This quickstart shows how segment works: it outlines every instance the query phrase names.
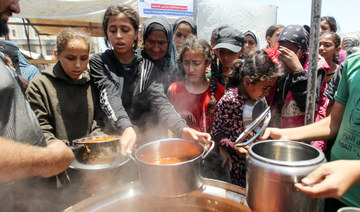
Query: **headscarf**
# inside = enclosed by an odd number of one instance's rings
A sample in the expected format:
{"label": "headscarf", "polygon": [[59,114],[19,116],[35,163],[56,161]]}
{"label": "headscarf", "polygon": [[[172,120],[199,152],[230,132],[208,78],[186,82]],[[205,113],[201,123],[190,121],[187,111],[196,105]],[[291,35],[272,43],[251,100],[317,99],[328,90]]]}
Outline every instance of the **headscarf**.
{"label": "headscarf", "polygon": [[196,36],[197,36],[197,26],[194,20],[195,19],[193,19],[189,17],[183,16],[185,17],[181,17],[176,20],[173,26],[173,32],[175,33],[176,30],[181,23],[185,23],[189,25],[190,25],[190,26],[192,30],[192,34]]}
{"label": "headscarf", "polygon": [[144,24],[143,39],[143,44],[145,44],[145,41],[150,34],[154,31],[156,30],[160,30],[164,32],[167,38],[168,42],[169,45],[172,40],[173,34],[173,33],[171,29],[171,25],[167,19],[163,16],[152,16],[146,20]]}
{"label": "headscarf", "polygon": [[360,42],[358,38],[354,36],[347,36],[343,38],[343,44],[345,48],[346,49],[350,47],[358,47],[360,46]]}
{"label": "headscarf", "polygon": [[0,51],[6,54],[11,58],[13,65],[16,70],[17,74],[21,74],[19,66],[19,61],[18,54],[19,48],[17,44],[15,42],[7,40],[1,40],[0,42],[0,46],[4,47],[0,49]]}
{"label": "headscarf", "polygon": [[[158,69],[165,73],[161,80],[164,85],[165,90],[173,80],[170,78],[177,74],[178,70],[176,66],[176,62],[177,53],[174,41],[173,40],[173,34],[172,27],[170,23],[165,16],[152,16],[146,20],[144,24],[143,39],[143,44],[145,44],[145,41],[152,32],[156,30],[160,30],[164,32],[167,38],[168,44],[166,55],[161,60],[157,61],[152,61]],[[151,58],[147,55],[145,46],[143,52],[142,50],[142,55],[147,58],[151,60]]]}
{"label": "headscarf", "polygon": [[297,45],[301,47],[302,50],[306,51],[308,50],[309,42],[309,34],[308,32],[303,26],[299,25],[288,25],[290,26],[286,26],[280,34],[278,39],[279,43],[284,42],[289,42]]}
{"label": "headscarf", "polygon": [[249,36],[253,37],[256,43],[256,49],[259,50],[261,49],[259,37],[255,31],[253,30],[246,30],[248,31],[244,32],[244,36],[251,35]]}

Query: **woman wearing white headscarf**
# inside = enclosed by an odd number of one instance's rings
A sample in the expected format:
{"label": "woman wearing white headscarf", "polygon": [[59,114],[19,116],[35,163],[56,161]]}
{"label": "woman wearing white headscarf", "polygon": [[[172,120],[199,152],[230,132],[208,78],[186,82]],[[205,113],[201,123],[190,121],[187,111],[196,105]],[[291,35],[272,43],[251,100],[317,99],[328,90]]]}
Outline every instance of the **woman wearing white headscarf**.
{"label": "woman wearing white headscarf", "polygon": [[248,31],[244,32],[246,42],[244,48],[244,56],[247,57],[252,54],[256,52],[256,50],[260,50],[261,49],[260,44],[259,36],[257,34],[254,30],[246,30]]}

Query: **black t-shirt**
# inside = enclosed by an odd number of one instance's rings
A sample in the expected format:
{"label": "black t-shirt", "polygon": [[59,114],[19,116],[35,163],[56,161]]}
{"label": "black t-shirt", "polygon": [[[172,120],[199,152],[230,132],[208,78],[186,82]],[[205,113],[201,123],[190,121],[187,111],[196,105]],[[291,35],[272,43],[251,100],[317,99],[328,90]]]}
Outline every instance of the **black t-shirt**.
{"label": "black t-shirt", "polygon": [[328,86],[328,87],[324,93],[324,97],[325,96],[330,100],[335,100],[334,97],[337,90],[338,85],[340,81],[342,75],[342,71],[344,67],[343,62],[338,68],[334,74]]}

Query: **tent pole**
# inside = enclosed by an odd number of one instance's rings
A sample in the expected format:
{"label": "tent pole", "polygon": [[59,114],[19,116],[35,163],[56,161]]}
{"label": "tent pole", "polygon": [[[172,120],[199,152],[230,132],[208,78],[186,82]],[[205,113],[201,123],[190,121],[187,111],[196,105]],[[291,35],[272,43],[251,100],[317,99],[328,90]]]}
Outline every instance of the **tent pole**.
{"label": "tent pole", "polygon": [[308,72],[307,95],[306,99],[305,118],[305,125],[310,124],[314,122],[315,104],[317,77],[317,68],[318,56],[319,42],[320,32],[321,0],[312,0],[311,23],[310,37],[309,48],[309,68]]}

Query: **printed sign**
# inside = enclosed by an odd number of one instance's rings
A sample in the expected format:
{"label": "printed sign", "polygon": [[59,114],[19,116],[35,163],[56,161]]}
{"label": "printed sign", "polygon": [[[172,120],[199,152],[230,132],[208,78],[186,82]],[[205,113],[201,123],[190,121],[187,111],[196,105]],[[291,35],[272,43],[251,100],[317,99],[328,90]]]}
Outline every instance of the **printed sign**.
{"label": "printed sign", "polygon": [[138,5],[140,17],[150,17],[154,15],[162,15],[169,18],[176,18],[180,17],[185,16],[193,17],[194,13],[193,12],[193,6],[194,8],[193,0],[138,0]]}

